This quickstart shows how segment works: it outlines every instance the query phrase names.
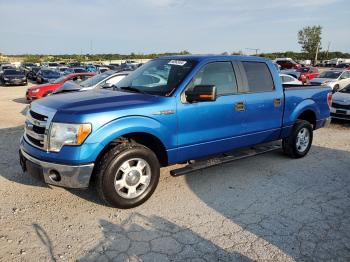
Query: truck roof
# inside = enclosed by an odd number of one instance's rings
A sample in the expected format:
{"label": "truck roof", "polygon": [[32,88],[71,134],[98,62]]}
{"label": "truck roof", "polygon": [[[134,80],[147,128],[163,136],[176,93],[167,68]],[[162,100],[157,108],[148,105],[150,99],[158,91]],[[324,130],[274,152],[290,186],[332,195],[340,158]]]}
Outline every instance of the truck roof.
{"label": "truck roof", "polygon": [[199,62],[205,60],[212,60],[216,61],[223,60],[239,60],[252,61],[256,61],[265,62],[270,60],[270,59],[262,57],[253,56],[249,56],[227,55],[175,55],[171,56],[165,56],[158,58],[161,59],[167,59],[182,60],[180,59],[187,60],[194,60]]}

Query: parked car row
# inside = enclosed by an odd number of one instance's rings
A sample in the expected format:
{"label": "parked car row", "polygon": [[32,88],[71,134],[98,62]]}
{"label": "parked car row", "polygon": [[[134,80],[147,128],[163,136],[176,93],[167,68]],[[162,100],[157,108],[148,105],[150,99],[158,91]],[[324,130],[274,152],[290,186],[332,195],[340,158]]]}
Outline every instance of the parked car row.
{"label": "parked car row", "polygon": [[89,72],[80,73],[76,73],[68,75],[62,76],[54,81],[50,83],[40,85],[29,88],[26,93],[26,99],[28,102],[45,97],[49,95],[71,92],[84,91],[96,89],[101,88],[112,88],[122,79],[130,73],[130,71],[124,71],[120,72],[111,70],[109,70],[101,74],[97,74]]}

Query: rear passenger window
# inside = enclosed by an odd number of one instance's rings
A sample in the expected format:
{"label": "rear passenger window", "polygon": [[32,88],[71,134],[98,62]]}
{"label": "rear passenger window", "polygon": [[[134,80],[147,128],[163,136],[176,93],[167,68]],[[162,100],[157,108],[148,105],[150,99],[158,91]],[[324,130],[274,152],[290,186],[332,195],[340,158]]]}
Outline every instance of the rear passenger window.
{"label": "rear passenger window", "polygon": [[231,62],[213,62],[203,66],[191,82],[189,88],[193,88],[194,86],[203,85],[216,85],[217,95],[223,95],[232,94],[237,92],[237,86],[236,79]]}
{"label": "rear passenger window", "polygon": [[240,90],[243,92],[255,93],[256,92],[262,92],[273,91],[274,89],[274,83],[270,71],[265,63],[259,62],[242,62],[244,68],[246,73],[248,84],[247,90]]}

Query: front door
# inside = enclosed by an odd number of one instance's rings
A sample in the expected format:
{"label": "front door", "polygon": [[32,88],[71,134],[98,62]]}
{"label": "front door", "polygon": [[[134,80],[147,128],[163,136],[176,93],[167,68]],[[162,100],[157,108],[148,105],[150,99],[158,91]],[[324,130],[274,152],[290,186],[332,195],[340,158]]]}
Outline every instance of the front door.
{"label": "front door", "polygon": [[241,101],[241,96],[237,94],[237,82],[232,63],[230,61],[212,62],[207,64],[202,67],[187,87],[186,90],[200,85],[216,85],[217,97],[216,101],[208,102],[187,103],[184,92],[178,105],[177,115],[178,117],[178,162],[182,161],[215,154],[229,150],[235,147],[233,143],[233,139],[238,136],[243,135],[246,131],[243,123],[245,111],[239,108]]}

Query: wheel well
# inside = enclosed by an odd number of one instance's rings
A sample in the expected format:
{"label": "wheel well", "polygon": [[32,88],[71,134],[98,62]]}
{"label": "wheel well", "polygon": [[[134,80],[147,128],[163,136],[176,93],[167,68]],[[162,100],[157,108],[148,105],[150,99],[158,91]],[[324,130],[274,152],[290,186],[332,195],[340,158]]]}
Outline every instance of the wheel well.
{"label": "wheel well", "polygon": [[106,146],[99,155],[97,159],[100,159],[105,153],[106,152],[119,143],[134,142],[145,146],[151,150],[155,153],[161,166],[167,166],[168,164],[168,158],[166,150],[162,142],[155,136],[148,133],[138,132],[136,133],[130,133],[122,136],[115,139]]}
{"label": "wheel well", "polygon": [[315,113],[311,110],[307,110],[305,111],[299,115],[297,119],[302,120],[308,121],[309,123],[313,125],[313,129],[317,128],[316,127],[316,117]]}

